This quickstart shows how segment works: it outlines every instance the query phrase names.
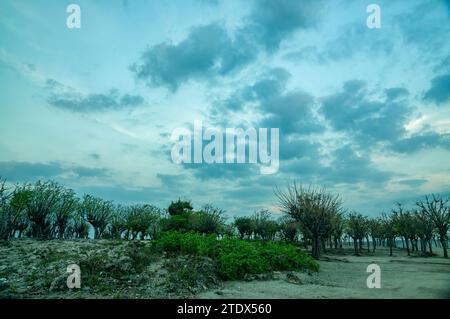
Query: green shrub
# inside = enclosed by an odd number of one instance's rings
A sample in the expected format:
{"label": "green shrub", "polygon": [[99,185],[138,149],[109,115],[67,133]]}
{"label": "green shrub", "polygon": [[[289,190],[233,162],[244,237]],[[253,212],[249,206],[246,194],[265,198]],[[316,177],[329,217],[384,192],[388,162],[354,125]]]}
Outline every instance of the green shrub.
{"label": "green shrub", "polygon": [[175,202],[171,202],[167,210],[170,215],[172,216],[179,215],[189,212],[191,212],[193,208],[192,205],[193,204],[189,201],[183,201],[180,199],[179,199]]}
{"label": "green shrub", "polygon": [[227,237],[218,241],[214,235],[203,235],[196,233],[187,233],[169,232],[163,234],[159,239],[153,242],[153,247],[159,251],[163,251],[182,254],[205,256],[212,258],[215,262],[218,275],[223,279],[228,280],[242,279],[247,274],[258,274],[272,271],[295,270],[309,269],[317,272],[320,266],[308,256],[300,252],[295,246],[279,243],[241,240],[241,239]]}

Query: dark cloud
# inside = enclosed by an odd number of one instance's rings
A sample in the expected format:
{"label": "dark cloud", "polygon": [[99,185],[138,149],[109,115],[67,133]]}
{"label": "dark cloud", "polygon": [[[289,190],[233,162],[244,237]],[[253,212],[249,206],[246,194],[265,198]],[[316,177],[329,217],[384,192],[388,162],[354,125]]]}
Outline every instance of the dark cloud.
{"label": "dark cloud", "polygon": [[159,172],[156,176],[161,182],[164,186],[168,188],[172,188],[181,187],[181,186],[186,184],[186,181],[188,177],[184,174],[177,174],[179,175],[173,174],[160,174]]}
{"label": "dark cloud", "polygon": [[214,125],[222,127],[228,127],[230,119],[230,113],[234,113],[238,114],[249,110],[247,107],[256,112],[262,111],[254,108],[255,104],[259,106],[262,102],[274,97],[281,96],[285,88],[287,82],[290,77],[290,73],[282,68],[272,68],[264,73],[259,79],[252,83],[237,89],[227,97],[223,99],[214,101],[208,115],[210,120]]}
{"label": "dark cloud", "polygon": [[89,155],[92,159],[96,160],[100,159],[100,155],[96,153],[93,153]]}
{"label": "dark cloud", "polygon": [[442,6],[447,0],[442,1],[424,1],[415,6],[411,6],[410,10],[396,16],[393,21],[400,31],[403,39],[405,43],[416,47],[420,49],[420,53],[424,55],[427,59],[445,51],[447,41],[446,38],[450,31],[450,24]]}
{"label": "dark cloud", "polygon": [[240,164],[241,163],[225,164],[212,164],[202,163],[198,164],[194,163],[182,163],[183,167],[186,169],[191,170],[194,177],[202,181],[211,180],[234,180],[243,179],[247,178],[251,176],[260,174],[259,167],[255,164],[246,163]]}
{"label": "dark cloud", "polygon": [[23,181],[27,182],[29,181],[48,178],[52,178],[60,174],[64,171],[59,165],[51,164],[39,163],[17,162],[11,161],[9,162],[0,162],[0,175],[10,181]]}
{"label": "dark cloud", "polygon": [[119,186],[88,186],[84,187],[73,187],[81,197],[84,194],[89,194],[119,203],[127,204],[132,203],[150,203],[162,207],[166,207],[168,199],[171,198],[175,199],[177,196],[175,193],[172,197],[170,193],[162,191],[158,189],[149,187],[145,187],[129,189]]}
{"label": "dark cloud", "polygon": [[269,52],[276,50],[284,39],[290,36],[295,32],[299,30],[309,29],[316,26],[320,14],[322,1],[308,1],[286,0],[279,0],[275,1],[269,0],[259,0],[254,2],[255,4],[253,10],[248,18],[249,24],[244,27],[242,31],[251,34],[253,39],[264,46]]}
{"label": "dark cloud", "polygon": [[339,148],[333,152],[334,158],[329,167],[325,177],[327,182],[344,183],[374,183],[378,184],[387,182],[392,175],[392,173],[380,170],[374,166],[367,154],[357,154],[353,148],[349,145],[342,146],[344,147]]}
{"label": "dark cloud", "polygon": [[408,90],[404,88],[400,87],[397,87],[393,88],[389,88],[385,90],[386,97],[390,100],[395,100],[400,98],[407,97],[409,94]]}
{"label": "dark cloud", "polygon": [[287,162],[280,166],[282,172],[305,183],[314,183],[333,187],[336,184],[352,184],[356,183],[375,184],[382,184],[388,181],[393,174],[379,169],[374,166],[367,153],[357,153],[351,145],[348,144],[334,150],[331,154],[330,164],[324,164],[321,160],[326,158],[316,155],[306,156]]}
{"label": "dark cloud", "polygon": [[111,90],[107,93],[103,94],[92,94],[84,95],[74,92],[52,92],[47,100],[48,103],[56,107],[76,112],[96,112],[110,110],[116,110],[131,107],[140,106],[144,101],[143,97],[138,95],[129,95],[131,94],[120,95],[117,90]]}
{"label": "dark cloud", "polygon": [[321,145],[318,143],[309,141],[305,139],[299,138],[291,138],[286,135],[280,135],[280,160],[289,160],[295,158],[309,157],[316,158],[320,156],[319,150]]}
{"label": "dark cloud", "polygon": [[[251,84],[238,89],[228,97],[220,101],[216,101],[211,110],[210,116],[214,124],[225,125],[230,121],[230,112],[249,112],[256,113],[259,119],[252,124],[256,127],[273,128],[280,128],[280,136],[295,134],[307,134],[323,132],[324,128],[316,117],[313,111],[315,101],[314,97],[307,93],[297,90],[286,92],[286,84],[291,75],[285,69],[279,68],[274,68],[262,75],[260,79]],[[246,109],[247,105],[251,109]]]}
{"label": "dark cloud", "polygon": [[327,169],[324,165],[320,163],[320,158],[302,157],[301,158],[290,161],[283,162],[283,165],[280,165],[280,170],[284,173],[294,178],[298,178],[302,183],[310,183],[319,180],[321,176],[325,176]]}
{"label": "dark cloud", "polygon": [[332,62],[338,62],[354,58],[356,54],[367,53],[374,57],[378,55],[388,55],[392,53],[394,43],[390,33],[382,29],[375,32],[369,28],[363,27],[358,23],[345,25],[339,28],[338,36],[326,42],[323,46],[319,47],[314,45],[304,46],[299,49],[289,52],[284,55],[286,59],[295,61],[302,60],[311,61],[322,64]]}
{"label": "dark cloud", "polygon": [[8,162],[0,162],[0,175],[10,181],[19,182],[28,182],[43,179],[54,179],[59,178],[64,174],[72,174],[74,178],[82,178],[99,177],[101,178],[108,177],[110,173],[107,169],[101,168],[93,168],[57,162],[41,163],[20,162],[10,161]]}
{"label": "dark cloud", "polygon": [[216,23],[207,25],[194,27],[189,34],[186,39],[177,44],[163,43],[153,46],[143,53],[139,61],[132,65],[131,69],[137,78],[151,85],[161,86],[165,86],[173,91],[177,89],[179,85],[192,79],[202,79],[222,75],[226,75],[244,65],[248,63],[253,57],[255,53],[254,49],[238,37],[232,39],[224,28]]}
{"label": "dark cloud", "polygon": [[391,54],[393,47],[393,42],[388,33],[382,29],[375,32],[372,30],[363,26],[359,23],[342,26],[338,37],[328,42],[323,50],[318,52],[318,61],[338,61],[353,58],[357,53],[364,52],[369,52],[372,56],[376,54]]}
{"label": "dark cloud", "polygon": [[441,147],[450,150],[450,134],[441,134],[434,132],[427,132],[423,133],[416,134],[410,137],[400,139],[392,143],[391,148],[395,151],[401,153],[411,153],[427,148],[432,148]]}
{"label": "dark cloud", "polygon": [[311,95],[303,92],[294,92],[296,91],[271,97],[261,102],[261,114],[264,114],[264,118],[257,124],[261,127],[276,128],[280,128],[280,134],[294,134],[292,133],[303,134],[318,133],[323,132],[323,126],[319,124],[312,111],[314,99]]}
{"label": "dark cloud", "polygon": [[441,75],[434,77],[431,81],[431,88],[425,92],[424,99],[433,102],[437,104],[443,104],[450,101],[450,72],[449,74]]}
{"label": "dark cloud", "polygon": [[409,179],[405,180],[397,181],[399,182],[397,183],[408,186],[412,188],[417,188],[421,186],[429,180],[426,179]]}
{"label": "dark cloud", "polygon": [[341,91],[323,98],[320,110],[335,130],[346,132],[362,146],[369,146],[378,141],[388,141],[396,140],[402,136],[405,132],[404,126],[411,113],[412,109],[404,99],[400,99],[401,96],[406,96],[406,90],[401,88],[390,89],[386,90],[386,99],[378,99],[371,97],[366,88],[365,82],[357,80],[345,82]]}
{"label": "dark cloud", "polygon": [[260,1],[254,1],[252,10],[243,26],[231,34],[223,27],[217,23],[193,27],[185,39],[175,44],[168,42],[158,44],[151,47],[143,53],[139,60],[130,67],[136,78],[152,86],[164,86],[174,91],[182,84],[191,80],[209,80],[219,76],[224,76],[238,70],[255,60],[260,50],[276,51],[283,40],[299,30],[308,29],[316,25],[321,1],[305,2],[294,0],[281,0],[277,1],[264,0]]}

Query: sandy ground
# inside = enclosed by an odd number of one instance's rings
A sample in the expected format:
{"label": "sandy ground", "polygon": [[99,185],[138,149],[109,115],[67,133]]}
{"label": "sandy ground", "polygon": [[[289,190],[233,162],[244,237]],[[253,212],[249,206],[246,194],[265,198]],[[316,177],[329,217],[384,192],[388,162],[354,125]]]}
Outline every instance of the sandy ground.
{"label": "sandy ground", "polygon": [[[408,257],[404,251],[396,250],[393,257],[389,257],[387,250],[381,249],[372,256],[354,256],[349,253],[343,256],[335,255],[325,255],[323,259],[319,261],[320,265],[320,273],[309,275],[305,273],[280,273],[272,280],[237,281],[224,283],[223,288],[199,293],[196,298],[205,298],[209,299],[222,298],[240,299],[249,298],[281,298],[285,299],[298,298],[357,298],[380,299],[385,298],[389,299],[402,298],[408,299],[415,298],[450,298],[450,261],[439,256],[429,257]],[[369,275],[366,271],[368,265],[373,263],[378,264],[381,270],[381,288],[368,289],[366,282]]]}

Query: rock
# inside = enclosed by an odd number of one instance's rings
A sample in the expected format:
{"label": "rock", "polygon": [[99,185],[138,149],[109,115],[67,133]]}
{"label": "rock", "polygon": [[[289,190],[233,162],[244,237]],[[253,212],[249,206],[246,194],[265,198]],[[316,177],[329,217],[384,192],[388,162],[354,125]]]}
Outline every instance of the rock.
{"label": "rock", "polygon": [[292,273],[288,273],[287,272],[286,277],[287,282],[294,284],[301,284],[301,281],[299,277]]}

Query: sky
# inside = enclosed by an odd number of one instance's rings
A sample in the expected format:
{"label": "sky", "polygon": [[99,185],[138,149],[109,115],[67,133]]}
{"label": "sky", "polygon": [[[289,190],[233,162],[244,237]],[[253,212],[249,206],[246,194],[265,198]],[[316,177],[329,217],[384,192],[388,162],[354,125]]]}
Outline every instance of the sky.
{"label": "sky", "polygon": [[[179,198],[192,200],[195,208],[211,203],[227,211],[228,216],[248,215],[261,208],[279,214],[274,189],[286,187],[291,182],[325,188],[330,192],[341,195],[345,208],[374,216],[391,209],[397,200],[408,204],[428,193],[450,194],[450,0],[379,1],[209,0],[156,1],[122,0],[44,1],[4,0],[0,2],[0,175],[11,184],[51,179],[76,190],[80,195],[88,193],[121,203],[151,203],[162,207]],[[190,128],[197,119],[205,126],[221,128],[279,128],[280,168],[276,174],[262,175],[257,164],[175,164],[171,158],[171,133],[178,128]],[[372,2],[380,6],[381,28],[367,28],[367,8]],[[68,28],[66,7],[72,3],[80,6],[81,28]]]}

